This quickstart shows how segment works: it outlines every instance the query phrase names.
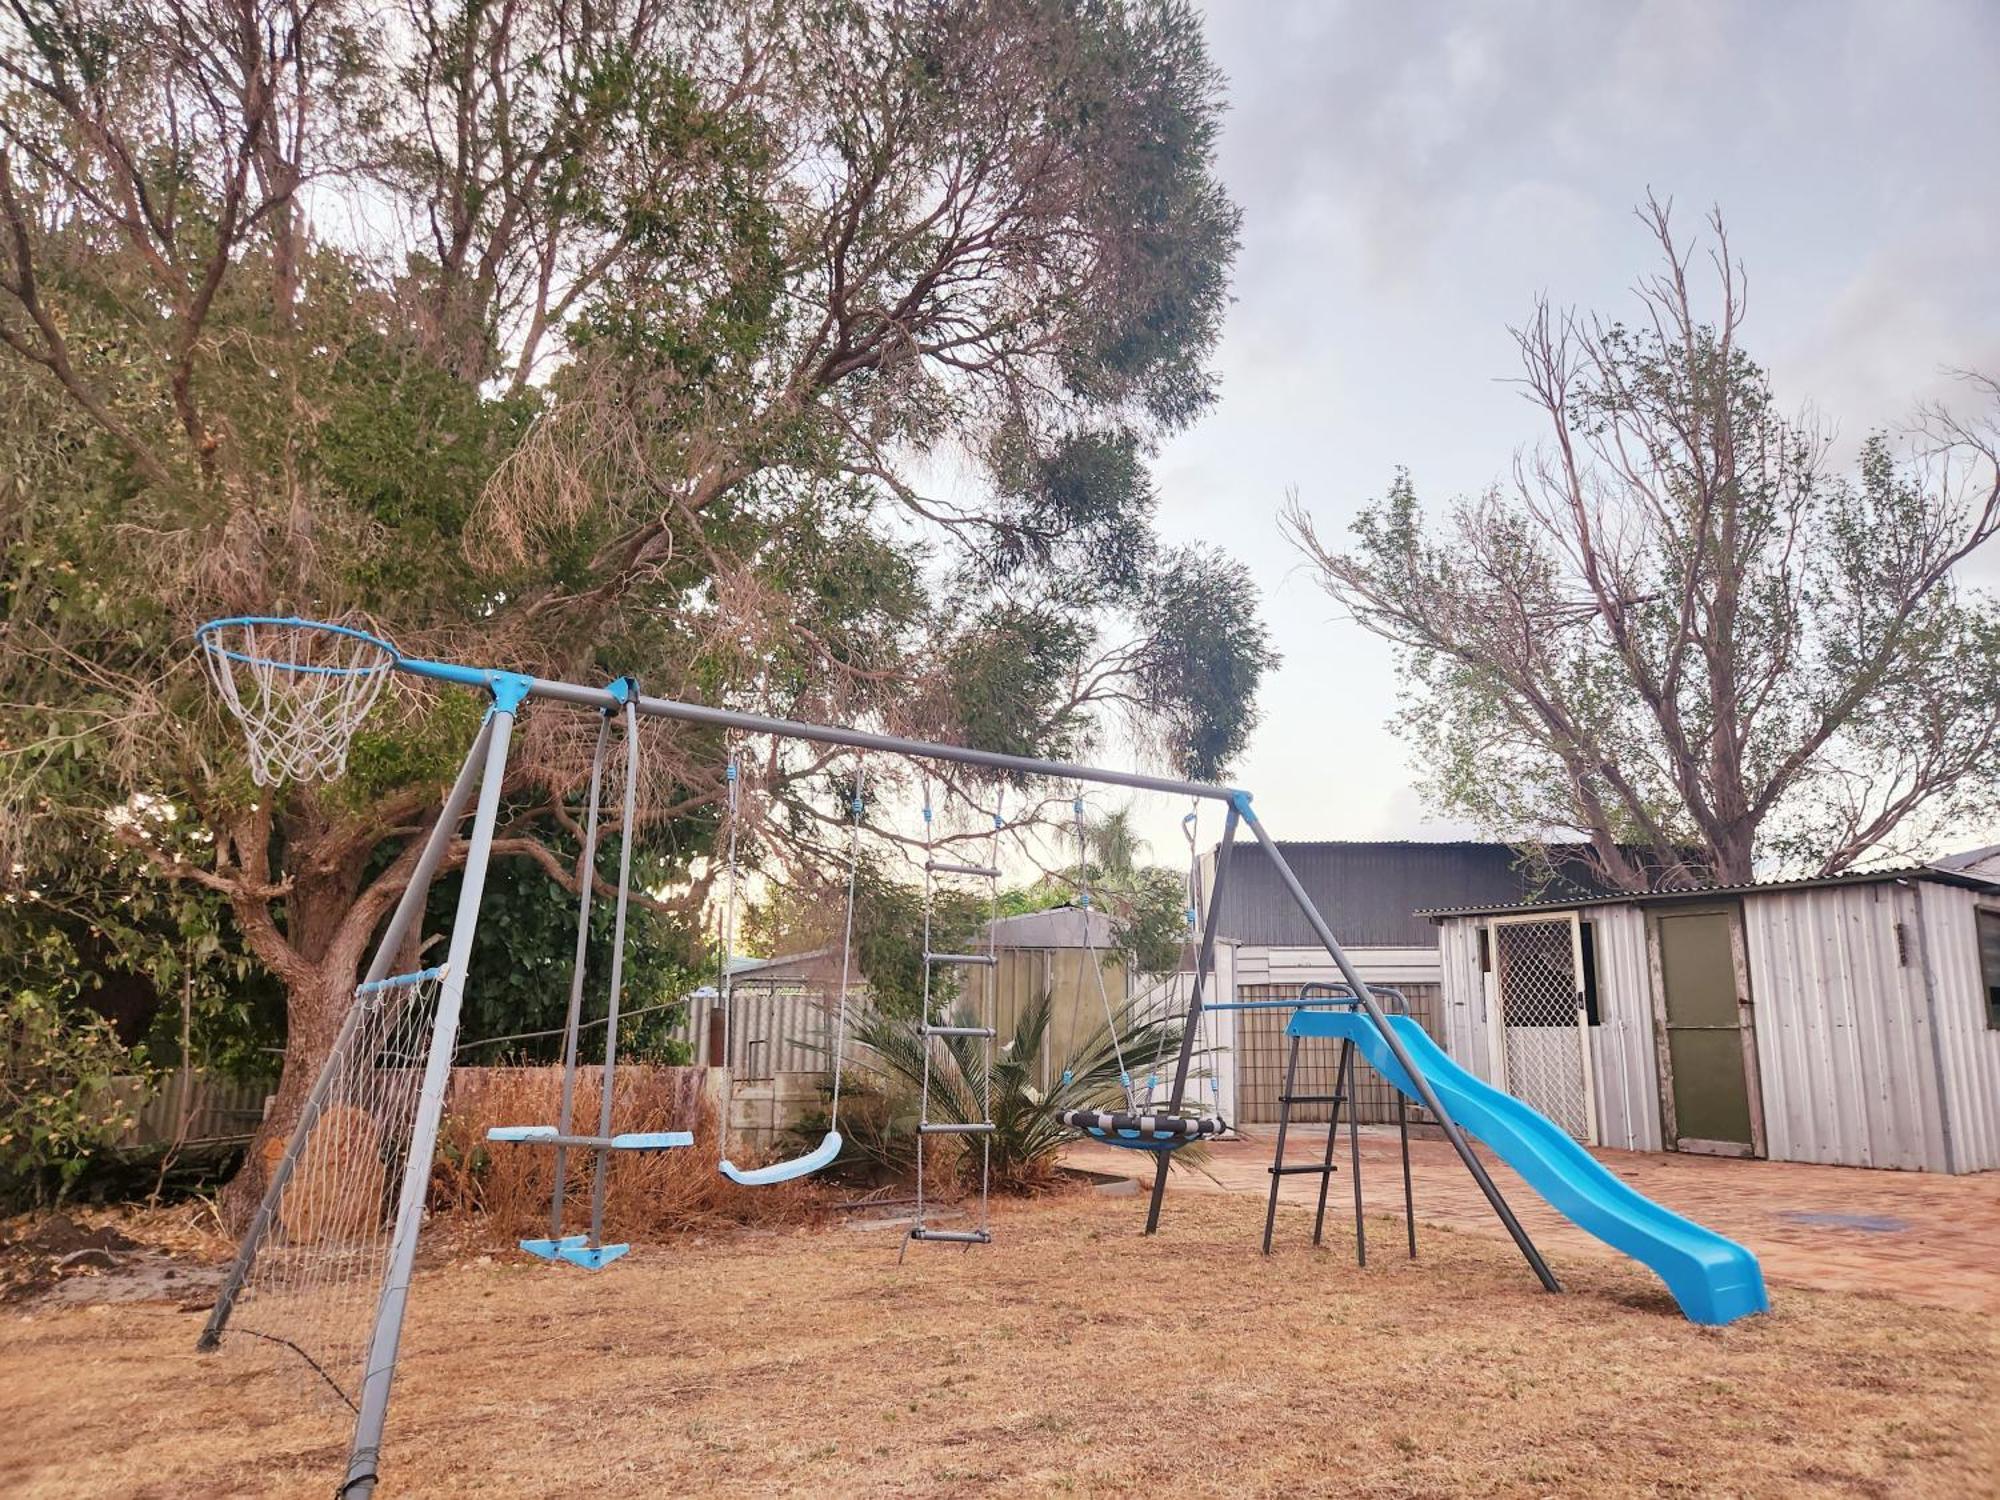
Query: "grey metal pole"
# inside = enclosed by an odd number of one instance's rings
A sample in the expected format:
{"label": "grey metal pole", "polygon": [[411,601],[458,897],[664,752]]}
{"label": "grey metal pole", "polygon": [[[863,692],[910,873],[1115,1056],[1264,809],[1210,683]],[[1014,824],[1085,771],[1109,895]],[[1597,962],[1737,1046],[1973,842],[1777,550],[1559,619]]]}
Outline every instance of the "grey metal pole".
{"label": "grey metal pole", "polygon": [[[1057,779],[1076,780],[1227,801],[1237,795],[1236,789],[1217,785],[916,740],[853,729],[771,717],[659,698],[639,697],[636,704],[641,715],[759,734],[771,734],[814,742],[971,765]],[[409,658],[398,658],[398,668],[416,675],[474,686],[521,685],[530,696],[615,711],[623,701],[613,690]]]}
{"label": "grey metal pole", "polygon": [[477,924],[518,698],[496,698],[481,778],[478,801],[427,1060],[401,1186],[387,1269],[370,1339],[347,1474],[337,1493],[341,1500],[370,1500],[376,1484],[380,1450],[439,1125],[451,1070],[469,960]]}
{"label": "grey metal pole", "polygon": [[[559,1108],[559,1134],[571,1134],[582,996],[585,976],[596,854],[602,771],[608,737],[609,715],[600,715],[600,728],[594,751],[588,797],[585,840],[581,862],[581,887],[577,933],[564,1036],[563,1075]],[[559,1144],[554,1151],[554,1185],[552,1194],[550,1240],[561,1240],[567,1164],[567,1146]]]}
{"label": "grey metal pole", "polygon": [[[1214,883],[1209,895],[1208,910],[1199,947],[1193,987],[1169,1102],[1169,1113],[1177,1113],[1182,1106],[1203,1003],[1206,980],[1213,967],[1214,951],[1219,921],[1220,905],[1240,818],[1235,803],[1231,804],[1218,847]],[[1168,1152],[1159,1152],[1144,1233],[1155,1234],[1162,1211],[1169,1167]]]}
{"label": "grey metal pole", "polygon": [[[287,1144],[249,1226],[197,1344],[198,1352],[215,1350],[275,1214],[277,1202],[286,1185],[312,1126],[316,1123],[334,1077],[334,1063],[348,1043],[359,1020],[360,1007],[350,1004],[321,1070],[302,1105]],[[372,983],[385,977],[398,949],[425,902],[430,883],[469,800],[490,734],[490,722],[482,725],[443,804],[402,895],[389,920],[362,983]]]}
{"label": "grey metal pole", "polygon": [[1265,850],[1280,877],[1398,1063],[1403,1068],[1424,1106],[1432,1112],[1477,1185],[1546,1290],[1561,1291],[1559,1284],[1461,1130],[1390,1025],[1374,995],[1358,973],[1277,846],[1251,808],[1247,796],[1239,794],[1232,803]]}
{"label": "grey metal pole", "polygon": [[[599,1136],[608,1138],[612,1133],[613,1095],[632,849],[636,837],[637,785],[639,750],[636,707],[629,699],[625,705],[625,781],[619,875],[616,901],[604,1059],[600,1087]],[[608,1150],[599,1148],[595,1158],[588,1248],[595,1249],[601,1245],[602,1223],[607,1181]]]}
{"label": "grey metal pole", "polygon": [[[1335,1090],[1341,1094],[1348,1116],[1357,1262],[1358,1266],[1366,1267],[1365,1228],[1357,1101],[1354,1097],[1358,1084],[1358,1071],[1353,1040],[1347,1037],[1343,1042],[1342,1071],[1345,1080]],[[1334,1142],[1329,1138],[1329,1163]],[[1330,1178],[1323,1181],[1323,1202],[1325,1184]],[[1335,1105],[1336,1112],[1344,1106]],[[1337,1119],[1334,1128],[1337,1134]]]}

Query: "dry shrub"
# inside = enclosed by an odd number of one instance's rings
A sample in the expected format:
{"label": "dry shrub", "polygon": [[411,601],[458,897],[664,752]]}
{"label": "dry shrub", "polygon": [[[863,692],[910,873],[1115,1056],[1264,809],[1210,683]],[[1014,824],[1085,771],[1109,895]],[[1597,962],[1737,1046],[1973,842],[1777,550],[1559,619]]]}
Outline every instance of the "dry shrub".
{"label": "dry shrub", "polygon": [[[293,1242],[344,1242],[364,1239],[377,1229],[383,1213],[385,1173],[380,1129],[370,1112],[343,1103],[328,1106],[316,1119],[299,1156],[279,1210],[280,1222]],[[269,1181],[288,1143],[282,1135],[272,1135],[263,1146],[265,1180]]]}
{"label": "dry shrub", "polygon": [[[715,1111],[703,1088],[703,1069],[632,1064],[617,1069],[612,1133],[691,1129],[697,1141],[691,1149],[612,1153],[607,1180],[605,1231],[608,1239],[654,1240],[705,1228],[804,1222],[816,1218],[825,1196],[807,1180],[755,1189],[738,1187],[720,1175]],[[551,1067],[462,1069],[455,1072],[432,1179],[432,1202],[437,1211],[462,1217],[499,1244],[546,1233],[554,1179],[555,1149],[544,1145],[488,1142],[488,1127],[557,1122],[562,1069]],[[572,1148],[567,1155],[566,1233],[587,1227],[594,1152]],[[573,1119],[575,1134],[595,1134],[599,1108],[599,1069],[579,1069]]]}

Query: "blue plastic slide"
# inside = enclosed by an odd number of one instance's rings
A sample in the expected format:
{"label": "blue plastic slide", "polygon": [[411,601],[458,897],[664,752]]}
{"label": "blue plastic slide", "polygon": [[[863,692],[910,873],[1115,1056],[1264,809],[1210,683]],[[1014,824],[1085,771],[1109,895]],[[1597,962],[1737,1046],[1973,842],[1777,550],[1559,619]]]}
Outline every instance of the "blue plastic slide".
{"label": "blue plastic slide", "polygon": [[[1718,1326],[1769,1308],[1759,1262],[1747,1249],[1659,1205],[1615,1177],[1548,1118],[1517,1099],[1482,1082],[1453,1062],[1411,1017],[1389,1017],[1401,1043],[1459,1125],[1490,1148],[1549,1203],[1578,1226],[1657,1272],[1691,1322]],[[1346,1011],[1299,1011],[1287,1027],[1290,1035],[1350,1039],[1385,1079],[1414,1099],[1410,1078],[1365,1013]]]}

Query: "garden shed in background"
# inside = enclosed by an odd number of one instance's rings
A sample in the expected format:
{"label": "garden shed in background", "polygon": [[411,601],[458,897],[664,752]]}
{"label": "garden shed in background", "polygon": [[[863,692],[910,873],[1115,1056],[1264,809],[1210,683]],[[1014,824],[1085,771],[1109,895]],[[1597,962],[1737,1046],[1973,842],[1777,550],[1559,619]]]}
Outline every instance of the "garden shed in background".
{"label": "garden shed in background", "polygon": [[1962,1173],[2000,1167],[2000,884],[1976,857],[1929,865],[1792,882],[1521,904],[1433,901],[1422,914],[1437,923],[1443,988],[1433,1032],[1458,1062],[1554,1118],[1582,1142],[1626,1149],[1695,1151],[1786,1160]]}

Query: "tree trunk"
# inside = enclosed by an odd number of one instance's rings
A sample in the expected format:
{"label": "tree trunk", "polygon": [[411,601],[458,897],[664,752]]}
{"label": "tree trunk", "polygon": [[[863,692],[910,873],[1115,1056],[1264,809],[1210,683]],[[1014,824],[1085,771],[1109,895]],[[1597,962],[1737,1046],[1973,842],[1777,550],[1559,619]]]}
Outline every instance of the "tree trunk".
{"label": "tree trunk", "polygon": [[311,1088],[322,1069],[349,1008],[372,933],[351,934],[342,924],[356,902],[358,881],[344,869],[299,877],[285,904],[288,932],[296,951],[311,964],[305,972],[287,981],[286,1044],[279,1084],[267,1115],[253,1136],[243,1164],[224,1189],[218,1202],[225,1222],[238,1233],[247,1226]]}

